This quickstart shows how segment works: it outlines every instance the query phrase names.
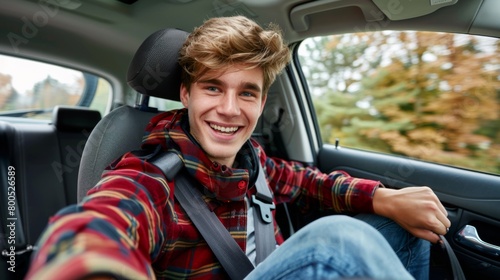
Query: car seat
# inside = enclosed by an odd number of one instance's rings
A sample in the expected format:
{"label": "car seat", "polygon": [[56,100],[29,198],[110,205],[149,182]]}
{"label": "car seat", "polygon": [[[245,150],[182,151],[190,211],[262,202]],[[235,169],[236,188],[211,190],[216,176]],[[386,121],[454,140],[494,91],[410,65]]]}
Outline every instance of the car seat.
{"label": "car seat", "polygon": [[129,66],[127,77],[127,82],[131,87],[142,95],[142,101],[137,106],[122,106],[110,112],[99,122],[90,135],[83,151],[78,178],[78,201],[80,202],[87,193],[100,179],[105,167],[126,152],[139,149],[145,132],[145,128],[150,119],[158,113],[157,109],[148,106],[150,96],[169,100],[180,101],[181,68],[178,62],[179,52],[189,33],[178,29],[166,28],[155,32],[146,38],[138,49]]}

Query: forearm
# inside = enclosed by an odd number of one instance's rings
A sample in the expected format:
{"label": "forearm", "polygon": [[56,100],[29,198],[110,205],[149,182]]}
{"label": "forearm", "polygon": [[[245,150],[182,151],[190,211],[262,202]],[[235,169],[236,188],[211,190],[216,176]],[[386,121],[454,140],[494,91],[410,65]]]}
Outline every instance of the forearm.
{"label": "forearm", "polygon": [[345,212],[368,213],[373,213],[373,208],[372,201],[375,190],[381,185],[380,182],[371,180],[355,178],[342,171],[335,171],[328,174],[323,173],[315,168],[302,166],[300,163],[277,160],[268,160],[268,170],[272,187],[275,186],[274,192],[279,196],[289,196],[293,199],[298,199],[298,203],[305,208],[314,201],[318,201],[323,210],[330,209],[340,213]]}

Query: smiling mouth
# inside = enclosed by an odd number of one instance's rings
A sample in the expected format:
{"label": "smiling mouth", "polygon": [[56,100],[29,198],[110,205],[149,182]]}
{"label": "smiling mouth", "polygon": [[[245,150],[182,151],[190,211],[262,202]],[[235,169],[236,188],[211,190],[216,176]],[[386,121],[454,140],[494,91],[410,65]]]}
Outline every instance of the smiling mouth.
{"label": "smiling mouth", "polygon": [[225,127],[213,124],[210,124],[210,127],[214,130],[220,133],[229,134],[234,134],[239,128],[238,126],[230,127]]}

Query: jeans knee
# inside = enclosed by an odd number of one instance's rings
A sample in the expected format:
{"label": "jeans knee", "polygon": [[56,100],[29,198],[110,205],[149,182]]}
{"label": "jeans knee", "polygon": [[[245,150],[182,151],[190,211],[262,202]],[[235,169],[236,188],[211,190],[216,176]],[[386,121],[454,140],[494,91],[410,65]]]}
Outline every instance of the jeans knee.
{"label": "jeans knee", "polygon": [[376,242],[381,238],[383,238],[377,230],[364,222],[348,216],[342,215],[332,215],[317,219],[304,228],[303,236],[300,238],[306,238],[309,240],[315,240],[323,244],[326,242],[335,244],[342,243],[352,243],[353,247],[360,243],[360,241],[365,242],[373,241],[371,242]]}
{"label": "jeans knee", "polygon": [[365,229],[369,228],[369,230],[375,230],[364,222],[346,215],[329,215],[331,216],[326,216],[318,219],[310,223],[311,228],[316,230],[323,231],[328,229],[333,230],[338,230],[343,228],[348,229],[353,229],[356,231],[359,229]]}
{"label": "jeans knee", "polygon": [[[294,234],[269,256],[269,259],[260,264],[251,275],[250,279],[259,279],[264,275],[270,279],[287,279],[291,275],[302,275],[301,279],[311,279],[305,273],[310,270],[313,275],[328,275],[333,277],[324,277],[324,279],[330,279],[334,277],[368,277],[388,279],[409,279],[408,273],[398,260],[396,255],[384,238],[376,229],[364,222],[348,216],[340,215],[332,215],[315,220]],[[270,277],[269,271],[273,271]],[[278,259],[282,261],[272,261]],[[398,274],[397,278],[393,276]]]}

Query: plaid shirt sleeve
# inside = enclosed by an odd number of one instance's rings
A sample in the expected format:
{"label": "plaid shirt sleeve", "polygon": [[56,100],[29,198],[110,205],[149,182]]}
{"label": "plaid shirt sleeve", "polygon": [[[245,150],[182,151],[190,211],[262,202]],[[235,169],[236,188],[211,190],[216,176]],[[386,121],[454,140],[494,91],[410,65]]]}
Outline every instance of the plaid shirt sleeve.
{"label": "plaid shirt sleeve", "polygon": [[[49,227],[38,242],[39,250],[34,257],[26,279],[79,279],[85,275],[112,275],[127,279],[154,279],[154,274],[150,264],[157,255],[164,238],[162,234],[164,227],[161,209],[169,208],[169,188],[156,169],[134,157],[120,161],[118,169],[105,174],[97,186],[90,191],[90,195],[81,204],[64,208],[51,219]],[[146,192],[143,186],[149,186]]]}
{"label": "plaid shirt sleeve", "polygon": [[266,169],[270,186],[273,190],[278,203],[283,202],[295,201],[305,212],[309,209],[332,210],[338,213],[373,213],[373,196],[376,189],[383,186],[380,182],[371,180],[352,177],[347,173],[343,171],[335,171],[328,174],[323,173],[318,169],[314,167],[307,167],[298,162],[281,160],[281,159],[266,157],[261,147],[254,141],[259,153],[261,162]]}

